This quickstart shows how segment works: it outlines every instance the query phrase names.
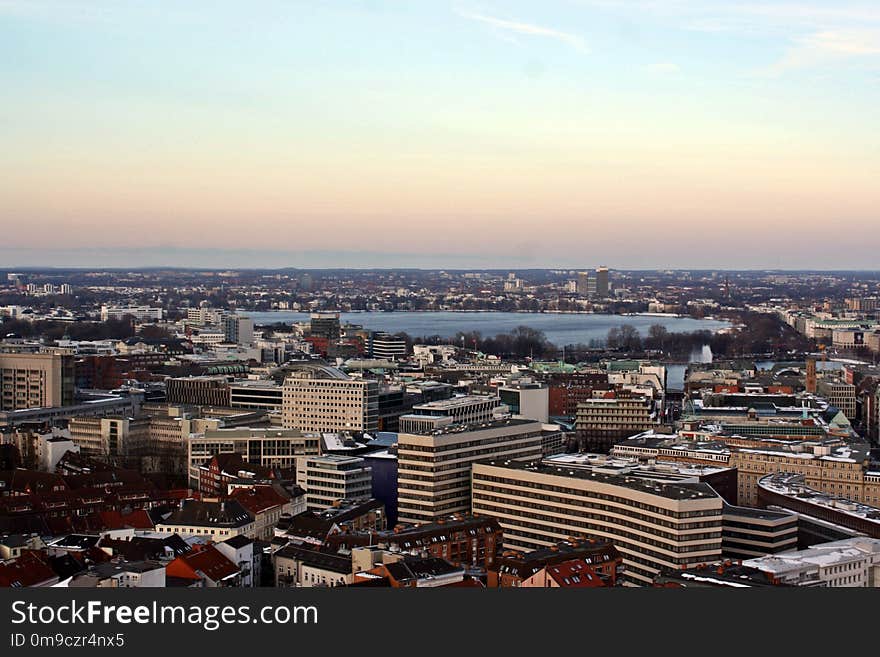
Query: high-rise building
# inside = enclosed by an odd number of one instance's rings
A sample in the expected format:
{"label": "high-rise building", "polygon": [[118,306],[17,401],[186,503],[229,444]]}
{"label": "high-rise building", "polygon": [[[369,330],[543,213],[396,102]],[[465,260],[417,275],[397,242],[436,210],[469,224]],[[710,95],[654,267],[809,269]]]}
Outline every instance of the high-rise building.
{"label": "high-rise building", "polygon": [[586,271],[578,272],[576,283],[576,290],[578,295],[583,296],[592,296],[595,289],[595,280],[590,276],[590,272]]}
{"label": "high-rise building", "polygon": [[250,318],[238,315],[227,315],[224,319],[224,325],[225,342],[247,345],[252,344],[254,340],[254,321]]}
{"label": "high-rise building", "polygon": [[73,404],[75,391],[74,356],[60,353],[6,352],[0,351],[0,411],[12,411],[22,409],[68,406]]}
{"label": "high-rise building", "polygon": [[499,388],[500,402],[509,408],[511,414],[528,419],[537,420],[545,423],[549,421],[549,389],[545,384],[537,382],[516,382]]}
{"label": "high-rise building", "polygon": [[374,380],[352,378],[336,368],[314,362],[299,365],[286,379],[283,387],[282,408],[282,427],[295,428],[308,432],[375,431],[378,426],[378,383]]}
{"label": "high-rise building", "polygon": [[542,423],[528,420],[507,419],[468,425],[456,425],[438,429],[426,434],[398,433],[398,518],[402,523],[431,522],[458,513],[469,513],[471,505],[470,481],[472,464],[485,458],[503,458],[532,460],[542,457]]}
{"label": "high-rise building", "polygon": [[602,298],[608,297],[610,289],[609,280],[609,272],[607,267],[602,266],[596,269],[595,276],[596,283],[595,286],[595,295]]}

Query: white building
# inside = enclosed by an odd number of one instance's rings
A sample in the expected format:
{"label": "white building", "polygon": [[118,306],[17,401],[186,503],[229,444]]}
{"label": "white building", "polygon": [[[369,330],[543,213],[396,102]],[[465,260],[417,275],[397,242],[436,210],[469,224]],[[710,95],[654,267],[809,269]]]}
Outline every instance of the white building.
{"label": "white building", "polygon": [[816,545],[804,550],[795,550],[743,561],[743,565],[756,568],[765,572],[780,583],[796,586],[839,587],[880,587],[880,540],[864,536]]}
{"label": "white building", "polygon": [[461,396],[414,405],[411,414],[418,415],[450,418],[453,423],[474,423],[490,421],[494,418],[496,408],[500,407],[500,401],[498,396],[473,395]]}
{"label": "white building", "polygon": [[[362,458],[330,454],[332,455],[306,457],[301,461],[305,464],[303,470],[298,469],[298,484],[306,489],[306,505],[309,510],[324,510],[340,500],[361,500],[370,498],[372,487],[372,476],[371,469]],[[304,472],[304,477],[300,481],[299,471]]]}
{"label": "white building", "polygon": [[107,321],[111,319],[118,320],[127,315],[133,316],[137,322],[141,323],[156,322],[161,321],[163,317],[163,309],[146,306],[131,306],[121,307],[104,305],[101,309],[101,321]]}

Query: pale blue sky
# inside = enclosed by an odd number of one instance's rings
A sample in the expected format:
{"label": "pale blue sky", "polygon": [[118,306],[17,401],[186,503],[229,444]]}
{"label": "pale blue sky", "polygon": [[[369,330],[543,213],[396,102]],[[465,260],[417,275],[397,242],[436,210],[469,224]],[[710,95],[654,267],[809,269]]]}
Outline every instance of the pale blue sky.
{"label": "pale blue sky", "polygon": [[[314,265],[441,264],[444,257],[462,266],[575,266],[600,260],[612,266],[877,267],[880,154],[880,4],[873,2],[771,2],[563,0],[532,2],[178,2],[0,0],[0,259],[11,264],[91,264],[89,253],[112,251],[144,246],[143,264],[185,265],[180,255],[197,248],[201,265],[260,266],[261,249]],[[216,264],[203,254],[216,247]]]}

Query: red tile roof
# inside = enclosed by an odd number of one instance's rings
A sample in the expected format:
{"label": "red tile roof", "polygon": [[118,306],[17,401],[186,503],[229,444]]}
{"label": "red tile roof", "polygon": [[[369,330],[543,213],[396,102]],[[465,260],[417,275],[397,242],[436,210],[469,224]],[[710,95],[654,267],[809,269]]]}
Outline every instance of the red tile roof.
{"label": "red tile roof", "polygon": [[574,559],[556,564],[547,566],[547,570],[550,577],[561,587],[568,588],[591,587],[603,587],[604,583],[592,568],[582,559]]}
{"label": "red tile roof", "polygon": [[0,587],[28,587],[37,586],[58,576],[49,564],[48,556],[36,551],[25,551],[16,559],[0,564]]}
{"label": "red tile roof", "polygon": [[166,566],[166,575],[188,579],[201,579],[202,574],[209,579],[216,582],[239,572],[239,568],[228,559],[213,546],[209,546],[199,551],[180,556]]}
{"label": "red tile roof", "polygon": [[253,515],[263,512],[276,507],[282,506],[291,500],[278,492],[273,486],[260,485],[251,487],[235,489],[229,497],[236,500],[243,506]]}

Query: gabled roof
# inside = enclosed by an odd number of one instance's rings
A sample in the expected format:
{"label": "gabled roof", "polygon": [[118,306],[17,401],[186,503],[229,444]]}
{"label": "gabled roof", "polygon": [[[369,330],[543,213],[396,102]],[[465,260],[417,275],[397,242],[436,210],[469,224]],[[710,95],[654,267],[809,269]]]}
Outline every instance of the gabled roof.
{"label": "gabled roof", "polygon": [[70,487],[60,475],[19,468],[14,470],[0,471],[0,490],[34,494],[51,492],[56,489],[66,490]]}
{"label": "gabled roof", "polygon": [[166,567],[167,574],[175,577],[198,580],[205,577],[215,582],[235,576],[239,573],[239,568],[212,545],[178,557]]}
{"label": "gabled roof", "polygon": [[571,560],[546,566],[548,574],[561,588],[584,588],[603,587],[604,583],[593,569],[581,559],[573,559]]}
{"label": "gabled roof", "polygon": [[238,502],[253,515],[264,512],[270,509],[282,506],[291,501],[272,486],[259,485],[251,487],[235,489],[229,497]]}
{"label": "gabled roof", "polygon": [[233,499],[225,502],[209,502],[197,500],[186,500],[181,508],[170,515],[166,520],[162,521],[163,525],[218,527],[231,527],[236,528],[245,526],[253,522],[253,516],[237,501]]}
{"label": "gabled roof", "polygon": [[454,565],[443,559],[434,557],[408,557],[400,561],[384,564],[387,571],[392,578],[399,582],[406,582],[416,580],[428,579],[446,575],[450,575],[459,572],[463,573],[463,569]]}
{"label": "gabled roof", "polygon": [[37,586],[58,577],[52,568],[46,555],[36,551],[25,551],[17,558],[0,564],[0,587],[28,587]]}

